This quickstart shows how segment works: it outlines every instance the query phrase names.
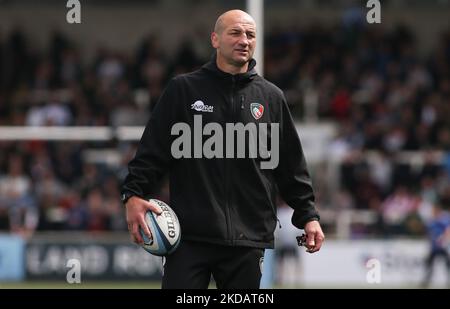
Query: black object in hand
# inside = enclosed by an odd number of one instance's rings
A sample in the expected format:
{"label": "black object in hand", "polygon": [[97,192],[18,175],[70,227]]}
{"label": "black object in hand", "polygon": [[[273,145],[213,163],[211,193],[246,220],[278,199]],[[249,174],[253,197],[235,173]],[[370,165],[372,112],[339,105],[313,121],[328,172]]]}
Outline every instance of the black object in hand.
{"label": "black object in hand", "polygon": [[306,244],[306,238],[307,240],[306,234],[303,234],[299,236],[296,236],[298,246],[305,246]]}

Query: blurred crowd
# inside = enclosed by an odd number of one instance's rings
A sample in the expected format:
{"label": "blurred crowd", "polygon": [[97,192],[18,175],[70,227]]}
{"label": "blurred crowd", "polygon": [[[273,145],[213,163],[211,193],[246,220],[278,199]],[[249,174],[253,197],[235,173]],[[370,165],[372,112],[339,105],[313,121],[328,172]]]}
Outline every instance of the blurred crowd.
{"label": "blurred crowd", "polygon": [[[331,122],[337,124],[338,132],[329,149],[329,155],[340,162],[337,191],[329,189],[319,167],[311,167],[317,186],[319,208],[375,210],[380,218],[373,227],[355,227],[355,233],[374,233],[378,235],[422,235],[427,221],[432,219],[433,205],[450,198],[450,114],[450,32],[443,32],[429,53],[421,53],[413,33],[405,27],[389,29],[344,23],[334,26],[310,25],[306,27],[271,31],[265,37],[265,77],[284,90],[294,116],[297,120],[316,123]],[[209,59],[213,51],[209,46],[208,37],[191,39],[181,43],[174,54],[168,55],[156,35],[149,35],[129,54],[100,47],[92,61],[86,61],[76,43],[62,33],[53,33],[46,50],[34,50],[24,32],[15,30],[0,37],[0,126],[101,126],[144,125],[167,82],[172,76],[196,69]],[[0,141],[0,230],[11,230],[26,234],[35,230],[87,230],[91,231],[126,230],[126,224],[119,196],[119,184],[126,171],[126,164],[135,151],[135,144],[115,141],[101,142]],[[102,149],[117,148],[121,158],[120,164],[114,166],[89,162],[83,154],[86,149]],[[411,164],[411,160],[400,160],[396,154],[409,151],[423,151],[419,164]],[[376,150],[377,156],[366,155]],[[167,198],[167,192],[163,192],[161,198]]]}

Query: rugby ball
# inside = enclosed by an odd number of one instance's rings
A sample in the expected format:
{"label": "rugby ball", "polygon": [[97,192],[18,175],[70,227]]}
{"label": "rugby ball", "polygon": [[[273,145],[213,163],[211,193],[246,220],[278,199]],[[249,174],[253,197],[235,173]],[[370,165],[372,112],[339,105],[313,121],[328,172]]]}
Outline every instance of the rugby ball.
{"label": "rugby ball", "polygon": [[142,229],[139,229],[144,242],[142,246],[146,251],[154,255],[161,256],[169,255],[176,250],[180,242],[181,236],[181,231],[179,221],[174,211],[165,203],[159,200],[153,199],[148,200],[162,209],[162,213],[158,215],[148,210],[145,215],[145,220],[149,228],[152,235],[151,239],[145,235]]}

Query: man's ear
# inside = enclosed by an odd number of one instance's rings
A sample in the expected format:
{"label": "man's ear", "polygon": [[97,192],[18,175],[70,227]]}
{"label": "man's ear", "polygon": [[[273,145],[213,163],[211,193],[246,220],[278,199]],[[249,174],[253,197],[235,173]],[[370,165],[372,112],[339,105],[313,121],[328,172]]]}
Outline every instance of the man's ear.
{"label": "man's ear", "polygon": [[219,38],[217,33],[216,32],[212,32],[211,35],[211,44],[213,47],[213,48],[217,49],[219,46]]}

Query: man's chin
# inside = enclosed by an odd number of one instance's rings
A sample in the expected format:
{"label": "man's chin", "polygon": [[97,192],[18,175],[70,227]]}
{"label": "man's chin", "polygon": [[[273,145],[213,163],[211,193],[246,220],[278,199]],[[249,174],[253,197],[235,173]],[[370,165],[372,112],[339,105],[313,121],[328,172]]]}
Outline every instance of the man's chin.
{"label": "man's chin", "polygon": [[234,65],[237,66],[243,66],[249,62],[250,60],[250,58],[246,57],[236,57],[234,58],[233,59]]}

